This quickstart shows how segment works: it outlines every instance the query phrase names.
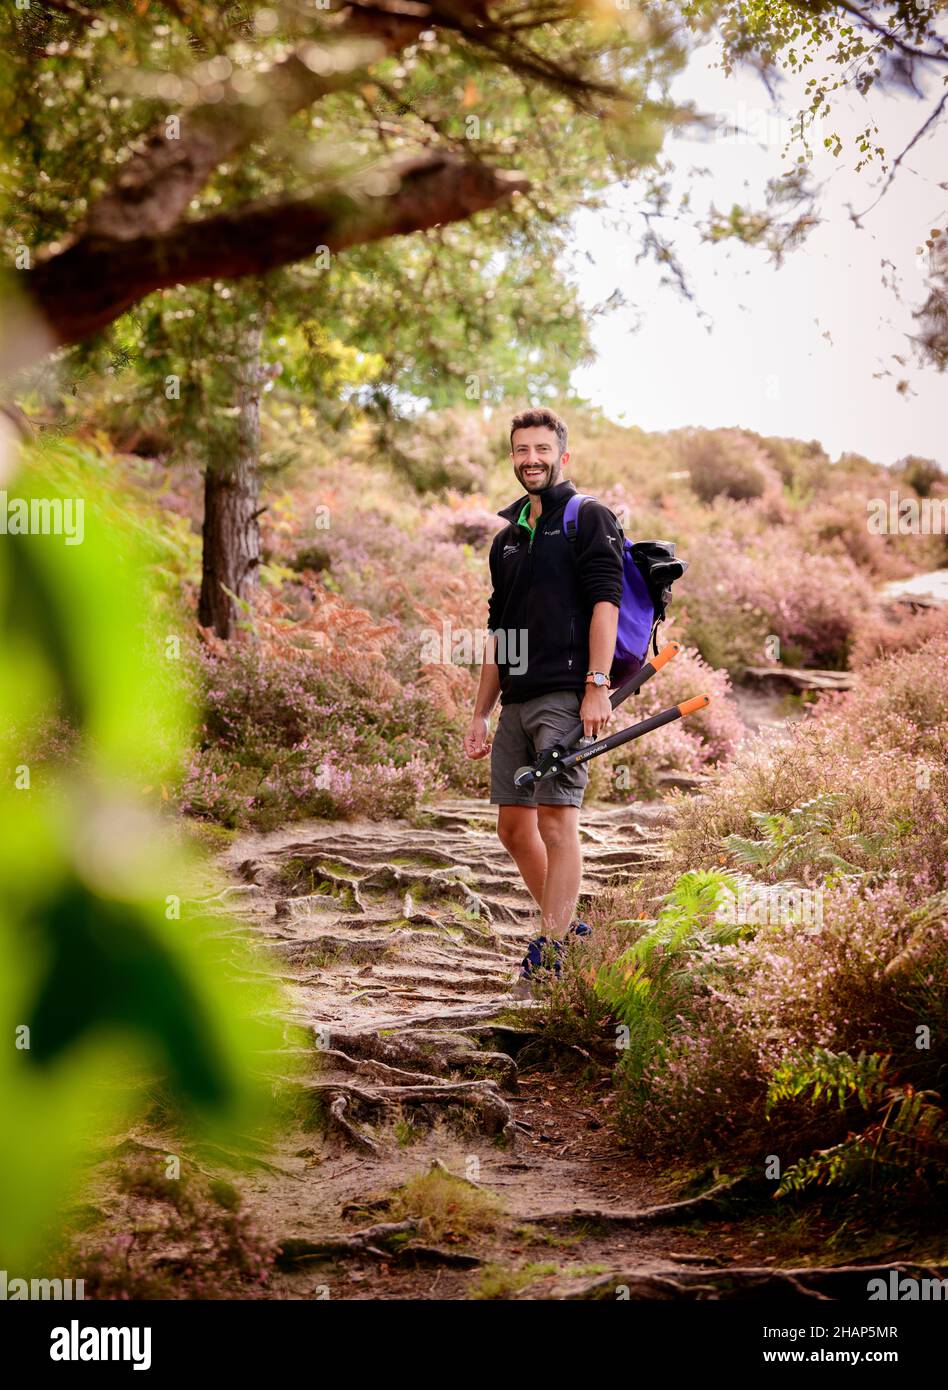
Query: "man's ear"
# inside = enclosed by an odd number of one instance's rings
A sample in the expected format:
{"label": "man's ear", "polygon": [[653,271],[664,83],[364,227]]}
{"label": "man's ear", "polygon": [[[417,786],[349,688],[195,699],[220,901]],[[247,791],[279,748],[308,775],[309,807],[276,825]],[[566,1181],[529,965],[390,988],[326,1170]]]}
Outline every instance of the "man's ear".
{"label": "man's ear", "polygon": [[567,450],[562,453],[560,460],[561,467],[565,468],[569,461],[571,456],[570,452]]}

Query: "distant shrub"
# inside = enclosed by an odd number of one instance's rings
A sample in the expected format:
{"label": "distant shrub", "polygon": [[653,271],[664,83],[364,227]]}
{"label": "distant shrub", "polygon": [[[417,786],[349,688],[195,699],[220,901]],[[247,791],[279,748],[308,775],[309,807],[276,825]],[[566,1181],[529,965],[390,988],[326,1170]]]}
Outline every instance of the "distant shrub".
{"label": "distant shrub", "polygon": [[845,451],[830,466],[828,481],[843,488],[850,488],[855,484],[875,489],[889,477],[888,471],[884,466],[874,462],[862,455],[851,451]]}
{"label": "distant shrub", "polygon": [[928,497],[938,494],[948,487],[948,473],[933,459],[909,455],[902,459],[896,466],[900,478],[905,484],[913,489],[919,497]]}
{"label": "distant shrub", "polygon": [[380,442],[395,466],[420,494],[451,488],[463,492],[482,490],[487,470],[495,458],[492,432],[479,412],[463,407],[452,407],[436,412],[430,412],[408,421],[385,425]]}
{"label": "distant shrub", "polygon": [[468,545],[481,549],[489,545],[494,535],[506,524],[502,518],[479,503],[477,499],[448,498],[450,509],[439,516],[444,538],[458,545]]}
{"label": "distant shrub", "polygon": [[870,486],[837,488],[826,499],[809,504],[800,518],[799,544],[825,554],[845,556],[862,569],[868,577],[886,580],[905,577],[922,569],[939,567],[945,550],[945,539],[938,535],[877,534],[869,530],[869,501],[875,497],[887,498],[889,483],[876,481]]}
{"label": "distant shrub", "polygon": [[299,571],[310,570],[316,573],[329,569],[331,565],[331,556],[327,546],[309,545],[300,548],[296,553],[291,562],[291,567]]}
{"label": "distant shrub", "polygon": [[692,563],[688,578],[686,634],[712,666],[724,666],[738,678],[747,665],[766,664],[771,658],[765,645],[768,636],[780,639],[780,658],[785,664],[845,669],[854,635],[866,612],[876,607],[876,597],[868,581],[850,559],[808,553],[794,535],[783,535],[777,551],[759,543],[741,544],[731,534],[721,533],[692,539],[687,547]]}
{"label": "distant shrub", "polygon": [[897,617],[880,613],[870,614],[859,624],[850,657],[850,666],[857,671],[885,656],[891,656],[899,652],[916,650],[932,638],[948,633],[948,607],[923,609],[913,612],[905,605]]}
{"label": "distant shrub", "polygon": [[682,443],[683,466],[688,470],[692,489],[703,502],[708,503],[721,494],[739,501],[757,498],[764,494],[769,480],[769,472],[764,454],[752,441],[735,431],[698,431]]}
{"label": "distant shrub", "polygon": [[830,461],[821,444],[815,440],[806,442],[778,437],[768,437],[761,441],[768,460],[777,471],[783,485],[791,491],[801,496],[810,492],[830,467]]}

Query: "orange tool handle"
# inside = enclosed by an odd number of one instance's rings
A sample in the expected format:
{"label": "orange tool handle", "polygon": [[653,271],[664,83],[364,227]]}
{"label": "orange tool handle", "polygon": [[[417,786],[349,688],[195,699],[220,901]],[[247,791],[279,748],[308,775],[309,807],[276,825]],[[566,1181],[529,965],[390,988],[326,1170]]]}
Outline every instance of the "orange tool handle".
{"label": "orange tool handle", "polygon": [[681,644],[676,641],[671,641],[661,649],[661,651],[652,659],[650,663],[656,672],[681,652]]}
{"label": "orange tool handle", "polygon": [[684,717],[705,707],[709,704],[711,698],[706,695],[698,695],[678,705],[679,716]]}

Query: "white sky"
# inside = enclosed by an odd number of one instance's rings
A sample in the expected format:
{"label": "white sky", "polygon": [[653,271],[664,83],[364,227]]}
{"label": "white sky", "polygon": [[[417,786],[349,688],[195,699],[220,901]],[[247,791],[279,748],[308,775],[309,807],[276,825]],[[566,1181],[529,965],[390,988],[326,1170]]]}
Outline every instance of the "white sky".
{"label": "white sky", "polygon": [[[713,320],[711,334],[693,306],[659,283],[659,270],[650,262],[634,263],[642,227],[632,190],[615,189],[615,212],[629,214],[630,229],[612,229],[606,216],[582,210],[575,219],[576,243],[572,266],[585,305],[601,303],[618,287],[631,306],[594,320],[595,365],[576,371],[573,385],[615,420],[654,431],[686,426],[739,426],[767,434],[820,440],[831,457],[853,450],[886,465],[910,452],[948,463],[944,424],[948,375],[894,364],[892,353],[911,357],[905,334],[914,330],[910,310],[924,299],[923,268],[915,250],[933,228],[946,227],[948,193],[937,184],[948,177],[948,145],[944,126],[921,140],[903,162],[891,189],[858,229],[849,218],[847,204],[861,212],[873,202],[882,184],[876,165],[855,174],[856,153],[848,145],[836,160],[815,139],[815,176],[825,187],[820,209],[825,220],[777,271],[766,253],[730,243],[702,246],[683,224],[659,223],[663,232],[673,231],[698,302]],[[676,96],[707,112],[730,113],[749,135],[675,138],[666,142],[665,153],[675,164],[674,199],[691,184],[696,210],[714,203],[722,211],[738,201],[761,207],[764,184],[788,165],[781,155],[799,84],[778,89],[776,110],[761,82],[748,73],[729,77],[709,67],[715,55],[708,46],[696,53],[676,84]],[[828,118],[825,133],[856,131],[873,115],[891,161],[904,148],[935,104],[938,89],[929,84],[930,98],[920,102],[903,93],[851,99]],[[881,284],[883,256],[898,267],[902,304]],[[907,375],[916,394],[899,396],[894,383]],[[713,177],[696,180],[687,172],[693,166],[710,168]],[[888,368],[894,374],[875,380],[872,374]]]}

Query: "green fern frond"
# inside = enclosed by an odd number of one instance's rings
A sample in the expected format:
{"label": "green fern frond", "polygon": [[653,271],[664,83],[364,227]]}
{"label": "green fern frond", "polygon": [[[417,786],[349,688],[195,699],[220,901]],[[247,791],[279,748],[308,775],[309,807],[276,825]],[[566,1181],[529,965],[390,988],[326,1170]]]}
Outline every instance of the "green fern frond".
{"label": "green fern frond", "polygon": [[887,1089],[885,1109],[880,1117],[860,1133],[848,1135],[845,1141],[800,1160],[787,1169],[776,1192],[777,1197],[802,1192],[815,1185],[853,1187],[871,1184],[895,1193],[911,1184],[935,1190],[948,1186],[948,1117],[936,1092],[915,1090],[906,1085]]}
{"label": "green fern frond", "polygon": [[887,1083],[886,1073],[889,1056],[862,1051],[855,1059],[847,1052],[835,1053],[825,1048],[817,1048],[804,1055],[785,1059],[775,1068],[768,1090],[765,1112],[768,1119],[775,1105],[779,1102],[797,1098],[809,1089],[812,1102],[824,1097],[828,1103],[835,1100],[840,1109],[844,1109],[848,1100],[856,1098],[865,1110],[883,1098]]}

